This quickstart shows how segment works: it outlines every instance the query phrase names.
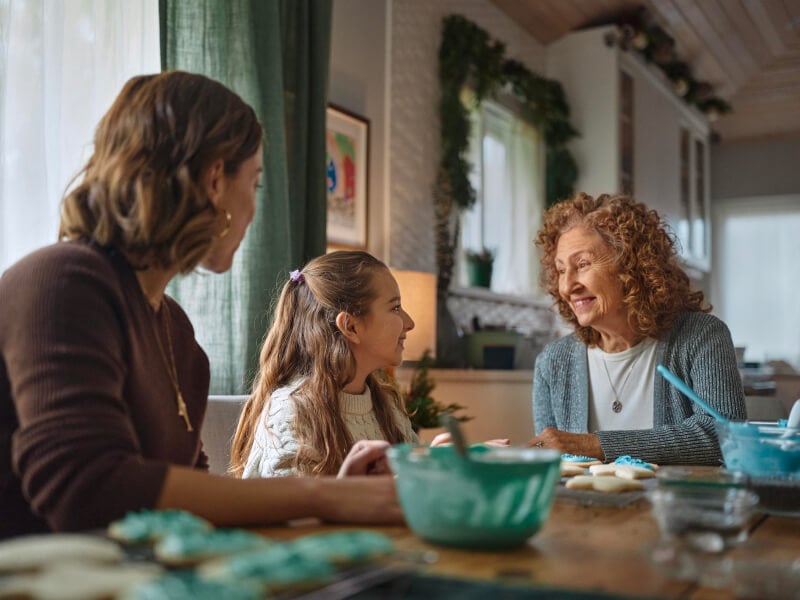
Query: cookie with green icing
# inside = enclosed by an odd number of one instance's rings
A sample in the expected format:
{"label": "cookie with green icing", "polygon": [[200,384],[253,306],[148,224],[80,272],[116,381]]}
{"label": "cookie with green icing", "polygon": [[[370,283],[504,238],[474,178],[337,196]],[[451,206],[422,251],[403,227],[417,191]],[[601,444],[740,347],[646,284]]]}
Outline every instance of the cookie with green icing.
{"label": "cookie with green icing", "polygon": [[180,510],[143,510],[136,512],[129,512],[124,518],[110,524],[108,531],[109,536],[120,541],[130,543],[141,543],[155,541],[171,533],[183,533],[197,531],[207,531],[212,529],[212,524],[188,512]]}
{"label": "cookie with green icing", "polygon": [[172,566],[185,566],[197,564],[205,560],[261,548],[273,543],[265,537],[240,529],[215,529],[196,531],[177,531],[171,532],[162,538],[155,544],[154,553],[158,560]]}
{"label": "cookie with green icing", "polygon": [[292,544],[293,549],[303,556],[313,560],[322,561],[328,561],[338,564],[347,564],[365,561],[390,554],[395,550],[393,541],[387,536],[377,532],[360,530],[313,534],[296,539]]}
{"label": "cookie with green icing", "polygon": [[266,590],[274,592],[309,589],[325,584],[335,577],[336,571],[330,562],[308,558],[294,550],[291,543],[270,545],[260,550],[243,553],[220,559],[216,559],[200,565],[197,570],[199,577],[206,580],[225,582],[245,582],[249,585],[256,585]]}
{"label": "cookie with green icing", "polygon": [[161,600],[180,599],[203,600],[257,600],[263,597],[262,588],[242,582],[226,582],[205,580],[197,577],[195,573],[188,571],[184,571],[165,575],[139,585],[128,591],[122,600]]}

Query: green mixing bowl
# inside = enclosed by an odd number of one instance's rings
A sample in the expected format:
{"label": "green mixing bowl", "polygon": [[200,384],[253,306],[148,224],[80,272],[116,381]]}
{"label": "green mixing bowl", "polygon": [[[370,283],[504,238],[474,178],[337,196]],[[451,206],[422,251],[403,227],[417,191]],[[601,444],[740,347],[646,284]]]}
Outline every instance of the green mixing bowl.
{"label": "green mixing bowl", "polygon": [[475,446],[469,449],[468,459],[460,457],[451,445],[433,448],[401,444],[388,449],[388,457],[396,478],[399,500],[409,526],[419,536],[433,543],[458,547],[494,549],[520,545],[537,532],[549,513],[560,476],[560,453],[554,450],[516,447],[494,448]]}

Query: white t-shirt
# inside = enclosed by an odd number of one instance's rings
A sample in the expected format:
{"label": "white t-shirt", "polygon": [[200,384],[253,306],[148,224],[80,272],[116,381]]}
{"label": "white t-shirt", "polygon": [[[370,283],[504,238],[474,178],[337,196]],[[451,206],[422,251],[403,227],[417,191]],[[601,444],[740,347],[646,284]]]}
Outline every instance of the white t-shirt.
{"label": "white t-shirt", "polygon": [[[618,353],[607,353],[596,347],[588,348],[589,392],[589,432],[615,430],[632,430],[651,429],[653,425],[653,412],[654,382],[656,362],[656,339],[646,338],[634,346]],[[616,400],[621,404],[621,411],[615,412],[613,408]]]}

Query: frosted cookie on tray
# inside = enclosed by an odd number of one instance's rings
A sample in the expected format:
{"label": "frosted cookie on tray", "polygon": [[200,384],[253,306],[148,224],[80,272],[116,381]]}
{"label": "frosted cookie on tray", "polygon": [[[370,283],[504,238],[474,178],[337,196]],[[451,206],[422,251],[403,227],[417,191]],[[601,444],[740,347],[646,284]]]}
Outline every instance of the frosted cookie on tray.
{"label": "frosted cookie on tray", "polygon": [[582,475],[574,477],[566,482],[565,487],[569,489],[584,490],[591,490],[608,493],[617,493],[629,491],[635,491],[645,489],[641,481],[621,478],[613,475],[605,476]]}
{"label": "frosted cookie on tray", "polygon": [[654,473],[651,469],[629,465],[620,465],[612,463],[608,464],[594,465],[589,468],[591,475],[600,476],[614,476],[625,479],[643,479],[656,477]]}
{"label": "frosted cookie on tray", "polygon": [[328,561],[338,565],[344,565],[366,561],[391,554],[395,549],[393,541],[387,536],[378,532],[358,530],[340,532],[312,534],[297,539],[291,544],[294,550],[306,558],[318,561]]}
{"label": "frosted cookie on tray", "polygon": [[640,459],[632,457],[628,455],[619,456],[612,464],[631,466],[649,469],[649,470],[654,471],[658,470],[659,466],[657,464],[653,463],[646,462]]}
{"label": "frosted cookie on tray", "polygon": [[115,540],[128,543],[141,543],[155,541],[171,533],[212,530],[212,526],[209,522],[188,512],[180,510],[143,510],[136,512],[129,512],[125,517],[110,524],[108,530],[108,535]]}
{"label": "frosted cookie on tray", "polygon": [[561,454],[561,464],[564,465],[577,466],[587,468],[592,465],[601,464],[603,462],[596,458],[566,453]]}
{"label": "frosted cookie on tray", "polygon": [[123,557],[123,550],[114,542],[99,536],[84,534],[43,534],[41,535],[29,535],[10,539],[0,543],[0,573],[30,571],[36,571],[47,565],[59,562],[118,563]]}
{"label": "frosted cookie on tray", "polygon": [[140,584],[128,590],[121,600],[163,600],[180,599],[203,600],[258,600],[264,597],[260,587],[242,582],[226,582],[203,580],[192,571],[182,571],[170,573]]}
{"label": "frosted cookie on tray", "polygon": [[155,557],[160,561],[171,566],[190,566],[211,559],[246,551],[255,550],[273,543],[265,537],[240,529],[214,529],[195,531],[177,531],[169,533],[156,542],[154,549]]}
{"label": "frosted cookie on tray", "polygon": [[202,564],[197,569],[198,576],[205,580],[224,582],[244,582],[248,585],[254,585],[271,592],[298,591],[308,590],[331,581],[337,572],[330,562],[305,557],[293,549],[292,543],[277,543],[260,550],[243,553],[220,559],[216,559]]}
{"label": "frosted cookie on tray", "polygon": [[566,464],[562,462],[560,466],[560,473],[562,477],[569,477],[581,475],[585,475],[585,468],[581,466],[578,466],[570,464]]}
{"label": "frosted cookie on tray", "polygon": [[39,600],[104,600],[110,598],[116,598],[132,587],[157,577],[164,571],[156,564],[113,564],[66,562],[58,562],[51,565],[39,572],[11,576],[0,579],[0,598],[33,598]]}

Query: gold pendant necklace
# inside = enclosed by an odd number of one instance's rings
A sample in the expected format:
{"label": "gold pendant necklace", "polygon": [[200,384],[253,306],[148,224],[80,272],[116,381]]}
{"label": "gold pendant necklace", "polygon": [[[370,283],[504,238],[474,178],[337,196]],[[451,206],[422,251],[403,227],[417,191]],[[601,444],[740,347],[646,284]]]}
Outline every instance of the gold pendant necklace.
{"label": "gold pendant necklace", "polygon": [[163,299],[161,305],[165,311],[166,323],[166,334],[169,353],[169,360],[161,342],[161,338],[154,320],[154,332],[163,362],[173,386],[176,396],[176,403],[178,411],[178,416],[182,417],[185,423],[187,431],[192,432],[193,428],[190,421],[187,407],[181,392],[178,379],[171,334],[171,316],[167,302]]}

